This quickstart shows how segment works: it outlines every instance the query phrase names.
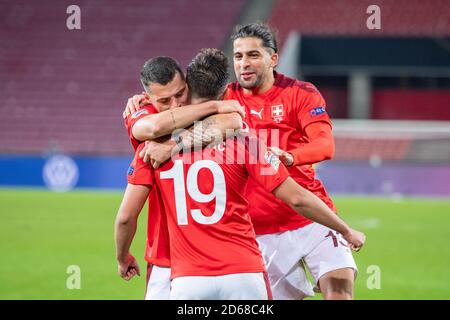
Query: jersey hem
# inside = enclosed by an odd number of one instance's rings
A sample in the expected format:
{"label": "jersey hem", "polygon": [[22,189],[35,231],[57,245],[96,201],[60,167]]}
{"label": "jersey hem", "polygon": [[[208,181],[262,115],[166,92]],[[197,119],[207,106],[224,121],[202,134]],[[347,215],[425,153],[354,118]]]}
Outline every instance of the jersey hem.
{"label": "jersey hem", "polygon": [[171,280],[178,277],[191,276],[221,276],[230,274],[249,273],[258,273],[266,271],[264,266],[261,267],[253,268],[243,268],[241,267],[237,269],[228,270],[228,271],[219,270],[215,271],[195,270],[186,271],[173,273],[171,277]]}

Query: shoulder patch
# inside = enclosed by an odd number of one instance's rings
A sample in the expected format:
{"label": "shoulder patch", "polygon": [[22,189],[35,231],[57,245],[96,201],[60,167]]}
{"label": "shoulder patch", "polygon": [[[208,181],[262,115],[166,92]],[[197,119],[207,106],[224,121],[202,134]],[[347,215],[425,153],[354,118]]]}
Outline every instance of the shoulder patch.
{"label": "shoulder patch", "polygon": [[326,110],[324,106],[318,106],[320,107],[316,107],[310,110],[310,112],[309,112],[312,117],[318,116],[322,114],[325,114],[326,112]]}

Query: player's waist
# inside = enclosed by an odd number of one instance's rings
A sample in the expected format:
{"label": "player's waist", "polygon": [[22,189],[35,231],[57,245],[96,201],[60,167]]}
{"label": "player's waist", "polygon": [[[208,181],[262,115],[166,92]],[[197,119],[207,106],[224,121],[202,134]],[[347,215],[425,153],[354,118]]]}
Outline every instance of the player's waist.
{"label": "player's waist", "polygon": [[145,259],[148,263],[161,267],[171,267],[171,263],[169,258],[154,257],[150,256],[146,256]]}
{"label": "player's waist", "polygon": [[258,265],[242,266],[225,268],[215,269],[213,270],[205,268],[178,268],[172,267],[172,271],[171,278],[172,279],[179,277],[196,276],[219,276],[231,274],[248,273],[253,273],[266,272],[265,267],[262,263]]}
{"label": "player's waist", "polygon": [[168,267],[170,267],[171,263],[170,262],[170,250],[154,250],[156,249],[148,246],[147,246],[145,254],[145,260],[150,263],[154,265]]}
{"label": "player's waist", "polygon": [[223,240],[219,244],[205,240],[202,244],[188,250],[184,249],[175,242],[171,242],[171,262],[173,275],[180,276],[181,274],[185,276],[192,275],[219,275],[233,273],[264,271],[264,262],[257,242],[253,232],[253,241],[250,243],[234,243],[231,235],[229,241]]}

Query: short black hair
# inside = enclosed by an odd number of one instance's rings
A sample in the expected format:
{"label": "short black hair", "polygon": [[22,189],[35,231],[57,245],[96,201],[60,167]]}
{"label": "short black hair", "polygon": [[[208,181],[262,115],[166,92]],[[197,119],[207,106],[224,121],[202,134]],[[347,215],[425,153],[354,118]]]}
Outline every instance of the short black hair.
{"label": "short black hair", "polygon": [[212,48],[201,49],[188,66],[187,69],[186,78],[190,92],[190,94],[199,98],[219,99],[225,90],[229,79],[228,64],[228,60],[224,53],[221,50]]}
{"label": "short black hair", "polygon": [[276,38],[275,31],[271,29],[268,25],[261,23],[253,23],[242,26],[238,26],[235,28],[235,32],[231,37],[232,41],[233,41],[239,38],[254,37],[261,39],[264,47],[272,49],[276,54],[278,51],[278,46]]}
{"label": "short black hair", "polygon": [[157,83],[163,85],[165,85],[171,81],[172,81],[177,72],[178,72],[184,81],[184,75],[177,61],[171,57],[163,56],[159,56],[146,61],[142,68],[140,75],[140,79],[145,89],[148,87],[150,83]]}

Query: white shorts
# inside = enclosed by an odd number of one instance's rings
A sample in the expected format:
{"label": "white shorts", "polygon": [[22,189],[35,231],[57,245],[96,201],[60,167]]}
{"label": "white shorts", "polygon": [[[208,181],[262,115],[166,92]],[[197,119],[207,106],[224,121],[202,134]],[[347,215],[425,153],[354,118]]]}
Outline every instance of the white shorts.
{"label": "white shorts", "polygon": [[305,262],[314,280],[316,285],[321,277],[328,272],[343,268],[352,268],[355,272],[356,277],[357,268],[350,249],[347,247],[347,243],[340,234],[318,223],[313,223],[304,227],[294,230],[279,233],[256,236],[265,261],[274,299],[282,300],[285,299],[301,299],[305,297],[314,295],[311,283],[308,281],[302,260]]}
{"label": "white shorts", "polygon": [[170,299],[175,300],[266,300],[272,298],[267,276],[262,273],[241,273],[216,276],[186,276],[174,278],[172,282],[170,294]]}
{"label": "white shorts", "polygon": [[168,300],[170,297],[170,289],[171,281],[170,279],[171,275],[171,268],[167,267],[161,267],[154,265],[148,264],[147,269],[147,285],[145,297],[145,300]]}

